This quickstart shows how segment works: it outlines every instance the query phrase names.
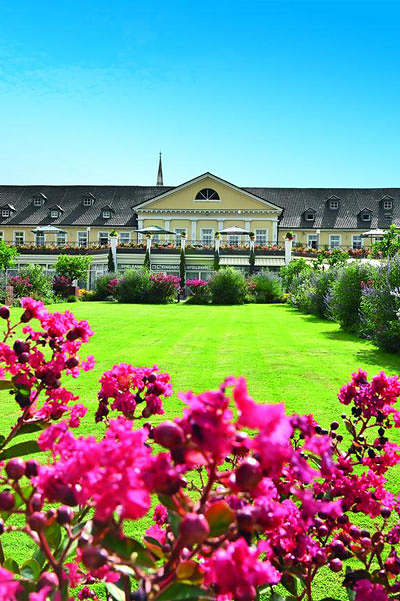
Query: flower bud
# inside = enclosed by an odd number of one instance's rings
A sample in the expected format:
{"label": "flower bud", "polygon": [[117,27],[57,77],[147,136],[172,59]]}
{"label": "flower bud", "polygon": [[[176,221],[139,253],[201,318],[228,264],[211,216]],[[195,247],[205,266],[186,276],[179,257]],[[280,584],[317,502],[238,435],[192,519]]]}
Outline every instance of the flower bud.
{"label": "flower bud", "polygon": [[68,524],[72,521],[73,515],[72,509],[66,506],[62,506],[58,508],[57,513],[57,522],[62,525]]}
{"label": "flower bud", "polygon": [[46,527],[46,516],[43,512],[37,511],[33,513],[32,513],[28,520],[29,525],[32,530],[38,532],[42,532]]}
{"label": "flower bud", "polygon": [[21,339],[16,339],[13,345],[13,349],[16,354],[19,355],[25,352],[29,352],[29,344]]}
{"label": "flower bud", "polygon": [[0,493],[0,510],[9,511],[13,508],[15,504],[15,500],[13,495],[9,490],[5,490]]}
{"label": "flower bud", "polygon": [[18,358],[18,362],[21,364],[25,364],[29,362],[29,357],[30,357],[29,353],[25,352],[24,352],[20,354]]}
{"label": "flower bud", "polygon": [[57,575],[53,572],[43,572],[40,576],[38,582],[37,587],[39,591],[44,588],[49,587],[53,592],[59,585],[59,581]]}
{"label": "flower bud", "polygon": [[105,550],[95,546],[89,546],[85,547],[82,553],[82,563],[90,570],[95,570],[103,566],[108,561],[108,556]]}
{"label": "flower bud", "polygon": [[248,491],[254,489],[262,479],[262,472],[261,467],[258,461],[252,457],[248,457],[241,462],[237,468],[235,473],[237,486],[242,490]]}
{"label": "flower bud", "polygon": [[179,527],[179,532],[183,542],[187,546],[191,546],[195,544],[204,542],[208,537],[210,530],[208,523],[204,515],[195,513],[187,513],[182,520]]}
{"label": "flower bud", "polygon": [[181,427],[177,424],[171,421],[165,421],[154,429],[153,435],[155,442],[166,448],[171,450],[175,448],[179,447],[183,444],[184,440],[184,433]]}
{"label": "flower bud", "polygon": [[28,478],[34,477],[38,475],[39,462],[34,459],[30,459],[26,461],[25,468],[25,473]]}
{"label": "flower bud", "polygon": [[381,515],[384,519],[388,519],[389,518],[391,514],[391,510],[387,508],[385,508],[381,510]]}
{"label": "flower bud", "polygon": [[331,560],[328,565],[330,569],[334,572],[338,572],[342,570],[343,565],[341,560],[337,558],[335,558]]}
{"label": "flower bud", "polygon": [[27,395],[25,395],[21,393],[17,393],[15,396],[15,399],[21,409],[24,409],[30,405],[30,398],[29,394]]}
{"label": "flower bud", "polygon": [[34,512],[37,512],[41,510],[43,506],[43,501],[41,495],[38,493],[36,493],[32,496],[31,501],[31,506]]}
{"label": "flower bud", "polygon": [[5,319],[9,319],[10,313],[10,311],[8,307],[7,306],[3,306],[1,307],[0,308],[0,318]]}
{"label": "flower bud", "polygon": [[33,315],[29,309],[26,309],[22,315],[20,319],[20,320],[22,323],[26,323],[30,321],[32,319]]}
{"label": "flower bud", "polygon": [[333,421],[330,425],[331,430],[337,430],[339,427],[339,423],[337,421]]}
{"label": "flower bud", "polygon": [[71,369],[78,366],[79,364],[79,360],[75,357],[70,357],[65,363],[66,367],[70,369]]}
{"label": "flower bud", "polygon": [[19,480],[25,473],[26,466],[24,461],[20,457],[15,457],[9,461],[6,465],[5,470],[9,478],[13,480]]}

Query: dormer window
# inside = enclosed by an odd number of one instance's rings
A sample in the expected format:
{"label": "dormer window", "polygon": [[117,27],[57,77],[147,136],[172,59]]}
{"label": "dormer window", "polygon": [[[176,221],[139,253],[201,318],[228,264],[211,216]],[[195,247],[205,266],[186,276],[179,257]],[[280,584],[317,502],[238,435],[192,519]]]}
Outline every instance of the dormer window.
{"label": "dormer window", "polygon": [[103,220],[104,219],[110,219],[111,217],[111,211],[108,209],[104,209],[102,213]]}
{"label": "dormer window", "polygon": [[328,198],[329,203],[329,207],[331,210],[335,210],[339,209],[339,203],[340,199],[337,196],[333,195]]}
{"label": "dormer window", "polygon": [[307,212],[306,210],[305,217],[306,221],[314,221],[315,219],[315,212],[313,211],[308,210]]}
{"label": "dormer window", "polygon": [[57,210],[51,210],[50,215],[50,217],[54,219],[59,217],[59,211]]}
{"label": "dormer window", "polygon": [[386,210],[392,210],[393,206],[393,204],[392,200],[384,200],[383,203],[383,209]]}
{"label": "dormer window", "polygon": [[370,222],[371,220],[371,214],[369,213],[362,213],[361,216],[361,220],[365,222]]}
{"label": "dormer window", "polygon": [[42,193],[38,193],[33,196],[33,206],[39,208],[37,207],[41,207],[47,199],[47,197]]}
{"label": "dormer window", "polygon": [[2,209],[2,217],[5,218],[9,217],[10,215],[10,210],[8,209]]}
{"label": "dormer window", "polygon": [[55,205],[49,208],[49,216],[52,220],[53,219],[59,218],[64,211],[61,206],[57,205]]}
{"label": "dormer window", "polygon": [[204,188],[197,193],[195,197],[195,200],[200,201],[219,201],[220,199],[218,193],[214,190],[210,188]]}
{"label": "dormer window", "polygon": [[82,198],[82,203],[84,207],[89,207],[93,205],[95,201],[95,197],[90,193],[89,194],[83,195]]}

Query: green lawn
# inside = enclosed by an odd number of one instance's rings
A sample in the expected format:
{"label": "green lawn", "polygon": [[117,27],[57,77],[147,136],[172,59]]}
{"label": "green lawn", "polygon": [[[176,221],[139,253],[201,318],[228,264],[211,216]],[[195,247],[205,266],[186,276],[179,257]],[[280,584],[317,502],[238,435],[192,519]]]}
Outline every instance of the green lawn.
{"label": "green lawn", "polygon": [[[53,311],[72,310],[79,319],[87,319],[95,333],[90,343],[82,347],[84,352],[95,356],[97,363],[94,371],[84,374],[77,380],[71,380],[69,385],[90,409],[81,429],[82,433],[103,433],[104,425],[94,425],[93,417],[97,404],[98,381],[101,374],[115,363],[128,362],[137,365],[158,365],[161,370],[170,372],[175,392],[190,389],[197,392],[216,387],[227,375],[246,376],[252,397],[261,402],[285,402],[289,413],[312,413],[321,424],[326,426],[340,415],[343,409],[336,397],[339,388],[350,379],[351,373],[360,367],[366,369],[371,377],[382,369],[391,374],[400,373],[400,357],[379,351],[367,342],[341,332],[337,324],[303,315],[283,305],[251,305],[227,307],[171,305],[166,306],[132,305],[114,305],[107,303],[77,303],[52,306]],[[18,414],[18,409],[6,392],[1,392],[3,409],[0,416],[0,432],[6,433]],[[165,404],[166,417],[171,418],[181,413],[181,404],[174,394]],[[22,557],[26,552],[13,536],[5,544],[18,557]],[[330,572],[321,587],[321,597],[332,594],[331,588],[336,579]]]}

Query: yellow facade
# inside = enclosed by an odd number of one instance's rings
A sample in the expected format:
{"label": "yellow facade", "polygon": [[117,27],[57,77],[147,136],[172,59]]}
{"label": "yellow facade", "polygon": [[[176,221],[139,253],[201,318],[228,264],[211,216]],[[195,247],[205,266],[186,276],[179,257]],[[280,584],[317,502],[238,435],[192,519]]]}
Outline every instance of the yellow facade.
{"label": "yellow facade", "polygon": [[[75,226],[59,226],[59,228],[66,232],[66,244],[77,245],[80,239],[80,234],[85,234],[88,238],[88,243],[91,245],[99,244],[100,234],[110,234],[115,228],[107,226],[97,227]],[[36,242],[36,237],[32,230],[34,230],[36,226],[11,226],[7,225],[0,227],[0,236],[8,245],[21,244],[34,245]],[[136,234],[133,228],[119,227],[118,233],[125,232],[129,233],[129,238],[132,242],[136,240]],[[56,235],[53,233],[45,233],[44,240],[46,245],[51,245],[56,243]]]}
{"label": "yellow facade", "polygon": [[[316,237],[318,248],[328,248],[332,246],[332,241],[331,236],[339,237],[339,246],[351,248],[354,242],[353,237],[360,237],[360,230],[340,230],[336,229],[328,230],[306,229],[302,230],[297,229],[293,230],[285,229],[279,229],[278,240],[279,244],[283,244],[287,232],[290,231],[295,235],[295,243],[306,247],[311,245],[309,236]],[[361,238],[362,242],[362,247],[369,247],[372,239],[368,238]]]}
{"label": "yellow facade", "polygon": [[[185,229],[188,241],[204,242],[209,243],[209,237],[226,228],[234,226],[251,231],[259,229],[267,232],[265,237],[269,241],[277,241],[277,224],[281,209],[215,177],[205,175],[164,194],[157,198],[141,205],[137,209],[139,229],[152,225],[156,225],[170,231]],[[208,188],[218,193],[218,199],[200,200],[196,198],[199,192]],[[239,242],[244,243],[248,242],[248,236],[240,236]],[[229,236],[221,241],[229,243]],[[169,240],[169,236],[165,234],[164,239]]]}

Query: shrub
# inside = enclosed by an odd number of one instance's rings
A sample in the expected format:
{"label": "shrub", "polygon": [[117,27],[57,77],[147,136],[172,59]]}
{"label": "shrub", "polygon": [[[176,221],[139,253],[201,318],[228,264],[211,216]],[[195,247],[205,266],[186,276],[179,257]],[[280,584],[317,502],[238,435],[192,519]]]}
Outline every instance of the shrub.
{"label": "shrub", "polygon": [[20,269],[19,275],[9,279],[10,285],[13,285],[15,294],[19,297],[27,296],[28,295],[37,300],[42,300],[47,303],[50,303],[54,301],[51,279],[46,274],[42,266],[31,264]]}
{"label": "shrub", "polygon": [[301,258],[294,260],[290,261],[288,265],[281,267],[280,272],[284,289],[287,292],[291,292],[292,285],[295,278],[301,273],[306,273],[310,274],[313,268],[307,263],[305,259]]}
{"label": "shrub", "polygon": [[397,324],[400,313],[400,257],[395,257],[382,264],[378,269],[373,272],[372,277],[367,281],[363,285],[361,302],[360,306],[362,327],[363,334],[379,346],[388,351],[397,351],[400,347],[399,329]]}
{"label": "shrub", "polygon": [[87,279],[87,273],[91,263],[91,256],[79,255],[74,256],[65,254],[58,257],[55,267],[57,275],[69,277],[72,280]]}
{"label": "shrub", "polygon": [[245,279],[240,272],[232,268],[223,268],[216,272],[215,272],[210,282],[211,299],[213,304],[220,305],[226,305],[243,304],[246,300],[247,292]]}
{"label": "shrub", "polygon": [[209,303],[211,298],[209,282],[201,279],[194,280],[187,280],[186,285],[191,295],[186,302],[188,304],[192,304],[205,305]]}
{"label": "shrub", "polygon": [[150,275],[150,287],[147,299],[149,303],[170,303],[177,299],[177,292],[180,286],[181,278],[173,275],[159,273]]}
{"label": "shrub", "polygon": [[118,302],[127,303],[143,303],[147,302],[151,283],[149,270],[143,268],[139,270],[130,269],[125,271],[124,275],[119,281],[115,289],[115,296]]}
{"label": "shrub", "polygon": [[116,288],[119,280],[116,278],[115,274],[109,273],[97,278],[93,295],[93,300],[105,300],[111,296],[115,298],[116,292]]}
{"label": "shrub", "polygon": [[15,296],[19,298],[20,297],[28,296],[31,290],[32,286],[29,280],[29,277],[22,277],[21,275],[13,276],[8,279],[8,285],[12,286],[14,290],[13,291]]}
{"label": "shrub", "polygon": [[360,308],[363,284],[370,279],[375,269],[370,264],[354,262],[338,270],[336,278],[332,285],[331,296],[329,302],[329,311],[332,318],[339,323],[344,330],[355,333],[359,331],[361,323],[360,320]]}
{"label": "shrub", "polygon": [[69,304],[70,303],[78,302],[79,299],[75,296],[77,295],[69,295],[66,300]]}
{"label": "shrub", "polygon": [[[72,598],[72,588],[80,588],[78,599],[112,598],[116,600],[216,600],[257,601],[268,591],[270,599],[313,600],[317,578],[332,572],[339,575],[330,581],[333,597],[358,601],[387,601],[398,598],[399,553],[398,499],[387,484],[400,461],[399,447],[387,438],[392,429],[400,424],[400,413],[395,406],[400,393],[400,378],[382,373],[368,380],[368,374],[360,369],[338,393],[339,402],[348,408],[342,418],[323,429],[311,415],[287,415],[283,404],[258,403],[250,397],[244,378],[225,378],[218,390],[177,394],[187,404],[179,416],[153,424],[147,420],[164,413],[163,404],[173,393],[169,373],[159,373],[158,367],[137,367],[123,362],[101,375],[95,422],[105,422],[99,437],[75,432],[88,411],[73,392],[62,387],[76,381],[70,377],[94,368],[94,357],[80,358],[81,347],[93,334],[87,321],[77,321],[71,311],[50,314],[42,303],[24,297],[21,321],[29,326],[16,341],[8,307],[0,307],[0,318],[7,322],[0,364],[3,391],[12,391],[16,423],[0,437],[0,502],[2,535],[11,537],[32,556],[20,566],[5,544],[0,569],[0,601],[65,601]],[[28,455],[44,452],[44,464]],[[140,526],[144,521],[152,524],[144,533]]]}
{"label": "shrub", "polygon": [[250,282],[252,282],[251,293],[254,297],[256,303],[274,303],[282,301],[283,295],[282,281],[279,275],[266,271],[252,277]]}
{"label": "shrub", "polygon": [[58,275],[56,274],[53,279],[53,289],[56,294],[64,298],[66,298],[70,293],[72,285],[72,281],[70,277]]}

